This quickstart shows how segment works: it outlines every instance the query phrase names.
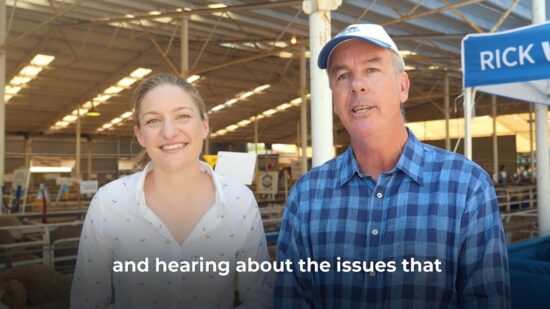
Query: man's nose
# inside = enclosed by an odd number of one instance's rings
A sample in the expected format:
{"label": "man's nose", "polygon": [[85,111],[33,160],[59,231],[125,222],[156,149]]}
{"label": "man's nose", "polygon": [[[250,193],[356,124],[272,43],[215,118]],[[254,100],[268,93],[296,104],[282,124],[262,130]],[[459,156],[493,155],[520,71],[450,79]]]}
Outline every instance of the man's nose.
{"label": "man's nose", "polygon": [[353,93],[362,93],[367,91],[368,90],[368,86],[366,81],[364,77],[360,76],[355,76],[352,78],[351,85],[351,89]]}

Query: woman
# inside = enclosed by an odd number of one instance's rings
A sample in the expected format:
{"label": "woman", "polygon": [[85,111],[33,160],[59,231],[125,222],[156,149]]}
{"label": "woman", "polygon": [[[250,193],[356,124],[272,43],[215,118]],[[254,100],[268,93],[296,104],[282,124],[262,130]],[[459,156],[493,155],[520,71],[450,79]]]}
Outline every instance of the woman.
{"label": "woman", "polygon": [[136,123],[134,130],[137,140],[145,149],[151,160],[142,171],[109,183],[100,189],[91,202],[83,228],[71,293],[71,306],[75,308],[104,307],[112,302],[112,289],[117,308],[172,308],[176,307],[231,308],[234,303],[234,288],[238,286],[239,298],[243,304],[255,308],[271,306],[271,274],[261,272],[237,273],[233,269],[237,261],[255,260],[260,262],[268,259],[265,237],[258,207],[251,191],[244,186],[214,173],[208,165],[198,159],[209,128],[205,105],[195,88],[179,77],[169,74],[158,74],[143,81],[135,91],[134,104]]}

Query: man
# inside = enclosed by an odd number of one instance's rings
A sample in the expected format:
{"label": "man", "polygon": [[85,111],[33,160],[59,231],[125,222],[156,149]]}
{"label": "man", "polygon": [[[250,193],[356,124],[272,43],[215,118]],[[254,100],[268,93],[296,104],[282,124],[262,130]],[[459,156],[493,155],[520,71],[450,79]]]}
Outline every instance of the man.
{"label": "man", "polygon": [[[405,125],[401,107],[408,98],[409,80],[396,45],[381,26],[369,24],[349,26],[324,46],[318,60],[318,67],[327,70],[332,91],[334,110],[351,137],[351,145],[346,152],[303,176],[290,193],[280,230],[277,260],[292,261],[294,272],[278,273],[274,295],[276,308],[508,308],[510,297],[506,243],[495,194],[491,179],[478,165],[462,156],[421,143]],[[309,260],[320,263],[324,261],[330,262],[330,271],[300,271],[298,264]]]}

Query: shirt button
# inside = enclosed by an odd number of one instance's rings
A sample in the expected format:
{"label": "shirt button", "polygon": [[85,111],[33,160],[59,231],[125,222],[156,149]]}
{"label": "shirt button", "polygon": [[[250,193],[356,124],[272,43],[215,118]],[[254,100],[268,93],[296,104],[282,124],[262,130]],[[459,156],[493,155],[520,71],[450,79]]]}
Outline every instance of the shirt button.
{"label": "shirt button", "polygon": [[373,229],[371,232],[371,234],[375,236],[378,235],[378,230],[377,229]]}
{"label": "shirt button", "polygon": [[374,271],[372,271],[368,274],[372,277],[376,276],[376,272]]}
{"label": "shirt button", "polygon": [[383,197],[383,193],[379,192],[377,194],[376,192],[376,196],[379,200],[380,199]]}

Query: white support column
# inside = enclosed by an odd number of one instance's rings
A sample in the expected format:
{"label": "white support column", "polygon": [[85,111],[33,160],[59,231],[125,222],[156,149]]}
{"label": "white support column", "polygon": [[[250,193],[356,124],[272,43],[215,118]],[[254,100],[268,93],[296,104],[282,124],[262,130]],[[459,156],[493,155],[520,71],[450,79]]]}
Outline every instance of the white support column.
{"label": "white support column", "polygon": [[6,71],[6,52],[5,48],[6,30],[6,1],[0,1],[0,70],[0,189],[4,184],[5,162],[5,102],[4,98]]}
{"label": "white support column", "polygon": [[449,77],[448,73],[445,74],[444,83],[444,99],[445,133],[445,146],[446,150],[451,151],[450,129],[450,123],[449,125],[450,117],[450,96]]}
{"label": "white support column", "polygon": [[[550,235],[550,164],[548,138],[548,106],[541,104],[535,104],[536,130],[536,158],[537,188],[538,221],[539,227],[539,236]],[[546,21],[546,13],[545,0],[532,0],[532,24],[542,23]]]}
{"label": "white support column", "polygon": [[81,116],[79,111],[79,107],[77,105],[77,121],[76,125],[75,142],[75,165],[74,176],[78,179],[82,178],[81,177],[81,125]]}
{"label": "white support column", "polygon": [[255,150],[256,156],[258,153],[258,120],[256,116],[254,116],[254,138]]}
{"label": "white support column", "polygon": [[474,92],[473,88],[465,88],[464,91],[464,154],[468,159],[472,160],[472,115],[474,96]]}
{"label": "white support column", "polygon": [[258,144],[258,120],[256,116],[254,116],[254,144],[256,157],[255,170],[255,176],[254,176],[256,187],[256,192],[258,192],[258,187],[259,187],[258,183],[259,179],[259,171]]}
{"label": "white support column", "polygon": [[186,14],[182,14],[181,35],[181,48],[180,52],[181,60],[180,75],[184,77],[187,77],[188,71],[188,66],[189,68],[188,61],[189,56],[188,53],[188,24],[189,16]]}
{"label": "white support column", "polygon": [[498,175],[499,169],[498,170],[499,165],[498,146],[497,123],[497,113],[496,96],[492,95],[491,98],[492,115],[493,121],[493,134],[492,138],[493,160],[493,173],[497,175]]}
{"label": "white support column", "polygon": [[308,134],[307,129],[308,125],[307,124],[307,103],[306,90],[307,86],[306,65],[306,55],[305,46],[302,46],[300,50],[300,93],[302,102],[301,103],[301,111],[300,129],[301,147],[302,149],[301,158],[302,174],[306,174],[308,166],[307,153],[307,138]]}
{"label": "white support column", "polygon": [[31,155],[32,151],[32,137],[30,136],[25,136],[24,142],[25,146],[25,166],[26,168],[30,168],[31,164],[31,159],[32,159]]}
{"label": "white support column", "polygon": [[333,157],[333,112],[331,94],[327,74],[316,65],[321,48],[331,39],[331,24],[330,11],[335,9],[341,4],[341,0],[304,0],[303,5],[304,12],[309,15],[309,26],[310,62],[311,116],[311,124],[312,132],[311,136],[313,153],[312,164],[313,167],[321,165]]}
{"label": "white support column", "polygon": [[89,180],[93,179],[91,178],[92,170],[92,156],[93,146],[93,142],[91,137],[88,138],[87,149],[87,179]]}
{"label": "white support column", "polygon": [[534,109],[533,104],[529,104],[529,134],[530,152],[530,156],[531,168],[533,172],[532,174],[531,172],[531,180],[534,184],[535,182],[536,173],[534,173],[535,169],[535,163],[534,140],[533,136],[534,122],[533,115],[534,117]]}

